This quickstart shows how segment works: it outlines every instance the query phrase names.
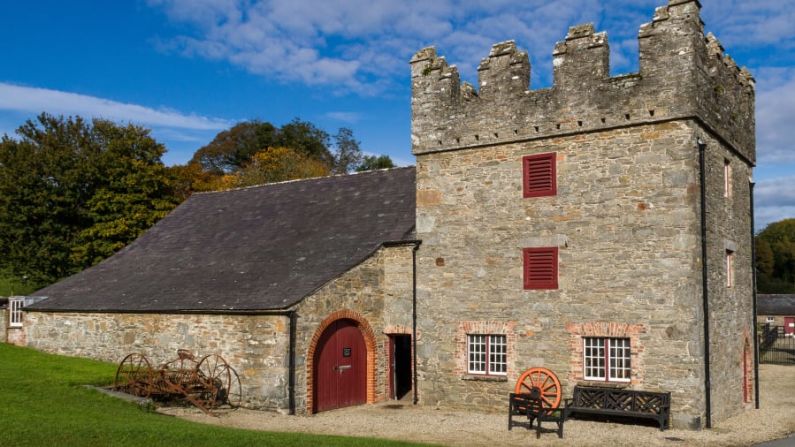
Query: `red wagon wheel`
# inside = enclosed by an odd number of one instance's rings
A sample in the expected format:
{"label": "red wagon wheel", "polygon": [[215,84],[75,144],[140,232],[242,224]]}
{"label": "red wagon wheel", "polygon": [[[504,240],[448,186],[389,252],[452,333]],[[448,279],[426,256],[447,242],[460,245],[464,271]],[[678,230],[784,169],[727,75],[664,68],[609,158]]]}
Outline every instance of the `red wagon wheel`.
{"label": "red wagon wheel", "polygon": [[153,371],[150,363],[144,355],[139,353],[134,353],[128,355],[121,361],[117,370],[114,382],[114,388],[137,396],[148,397],[151,392],[151,384],[153,376]]}
{"label": "red wagon wheel", "polygon": [[555,409],[559,406],[562,395],[562,390],[561,385],[556,375],[549,369],[538,367],[527,369],[519,378],[514,389],[514,393],[530,393],[534,389],[538,390],[540,397],[546,408]]}

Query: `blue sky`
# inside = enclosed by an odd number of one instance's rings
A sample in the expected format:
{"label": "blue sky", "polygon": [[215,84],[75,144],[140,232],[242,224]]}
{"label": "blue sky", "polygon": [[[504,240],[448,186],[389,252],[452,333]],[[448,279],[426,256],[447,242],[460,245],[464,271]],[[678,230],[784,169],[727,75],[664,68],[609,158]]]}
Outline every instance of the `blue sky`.
{"label": "blue sky", "polygon": [[[413,164],[409,135],[409,58],[417,49],[431,44],[459,67],[465,80],[475,81],[475,67],[494,42],[515,38],[518,46],[529,51],[533,68],[532,89],[551,85],[551,54],[554,43],[564,37],[568,26],[589,21],[610,35],[612,73],[619,74],[637,70],[637,30],[665,0],[494,0],[490,1],[298,0],[216,0],[42,1],[30,2],[4,2],[0,8],[0,133],[8,133],[41,111],[67,115],[97,116],[146,125],[169,150],[163,160],[169,164],[186,162],[193,152],[236,121],[257,118],[281,125],[298,116],[334,133],[338,127],[351,127],[367,153],[387,153],[400,164]],[[757,79],[757,218],[761,224],[795,215],[795,88],[795,0],[703,0],[702,16],[707,30],[715,33],[738,64],[747,66]]]}

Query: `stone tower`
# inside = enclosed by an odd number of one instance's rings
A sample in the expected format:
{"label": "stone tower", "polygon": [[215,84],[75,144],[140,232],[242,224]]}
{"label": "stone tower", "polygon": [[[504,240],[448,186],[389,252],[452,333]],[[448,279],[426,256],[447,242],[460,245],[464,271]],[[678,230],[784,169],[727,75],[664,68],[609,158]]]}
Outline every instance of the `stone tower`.
{"label": "stone tower", "polygon": [[[588,25],[574,26],[554,49],[554,85],[549,89],[529,90],[531,68],[527,54],[510,41],[495,44],[478,68],[478,88],[460,81],[458,71],[429,47],[412,57],[412,148],[417,160],[417,238],[423,240],[417,265],[419,397],[423,403],[454,407],[489,406],[501,409],[518,376],[531,365],[550,368],[560,376],[567,397],[575,384],[598,384],[671,393],[674,425],[697,427],[734,415],[754,403],[750,338],[753,334],[750,181],[755,160],[754,81],[748,70],[738,68],[713,35],[704,35],[698,0],[669,0],[639,32],[640,72],[611,78],[607,35]],[[604,357],[601,370],[594,352]]]}

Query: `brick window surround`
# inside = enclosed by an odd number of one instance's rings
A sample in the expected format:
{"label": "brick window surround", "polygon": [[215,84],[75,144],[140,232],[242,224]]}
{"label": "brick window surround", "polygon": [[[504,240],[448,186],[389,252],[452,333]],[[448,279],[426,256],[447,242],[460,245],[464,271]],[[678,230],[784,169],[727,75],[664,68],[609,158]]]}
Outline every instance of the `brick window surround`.
{"label": "brick window surround", "polygon": [[558,289],[558,247],[533,247],[533,248],[523,248],[523,285],[525,290],[551,290]]}
{"label": "brick window surround", "polygon": [[523,180],[523,198],[550,196],[554,196],[557,194],[556,175],[556,152],[543,154],[529,155],[522,158]]}
{"label": "brick window surround", "polygon": [[[461,321],[458,325],[454,340],[456,348],[456,363],[454,371],[455,375],[463,379],[472,378],[490,378],[498,380],[510,380],[517,377],[515,366],[515,351],[516,335],[515,333],[516,321]],[[481,374],[472,374],[468,373],[468,334],[505,335],[507,358],[507,369],[506,374],[501,375],[489,376]]]}
{"label": "brick window surround", "polygon": [[590,384],[605,384],[605,380],[597,381],[586,380],[584,373],[584,337],[621,338],[629,338],[631,349],[630,357],[631,361],[631,378],[629,382],[614,382],[618,385],[637,385],[643,382],[645,371],[643,360],[644,348],[640,341],[640,335],[647,332],[647,328],[641,324],[631,324],[619,322],[603,322],[567,323],[565,329],[570,335],[570,350],[571,354],[568,380],[572,383],[586,382]]}
{"label": "brick window surround", "polygon": [[350,310],[340,310],[332,313],[322,321],[316,330],[309,344],[306,357],[306,375],[307,379],[306,390],[306,411],[308,415],[313,413],[314,394],[313,386],[314,364],[314,357],[317,345],[323,332],[334,322],[341,319],[346,319],[354,321],[359,329],[362,333],[364,339],[367,352],[366,357],[367,364],[366,379],[366,403],[376,403],[376,379],[375,375],[376,363],[376,339],[373,330],[365,318],[357,312]]}

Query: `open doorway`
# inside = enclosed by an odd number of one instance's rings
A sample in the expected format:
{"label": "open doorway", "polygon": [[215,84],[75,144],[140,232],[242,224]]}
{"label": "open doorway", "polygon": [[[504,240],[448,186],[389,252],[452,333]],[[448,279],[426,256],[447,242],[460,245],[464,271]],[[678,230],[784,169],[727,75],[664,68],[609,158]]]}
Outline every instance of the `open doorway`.
{"label": "open doorway", "polygon": [[411,359],[411,335],[406,335],[397,334],[390,336],[390,363],[391,369],[390,373],[391,395],[393,399],[399,400],[406,396],[412,388]]}

